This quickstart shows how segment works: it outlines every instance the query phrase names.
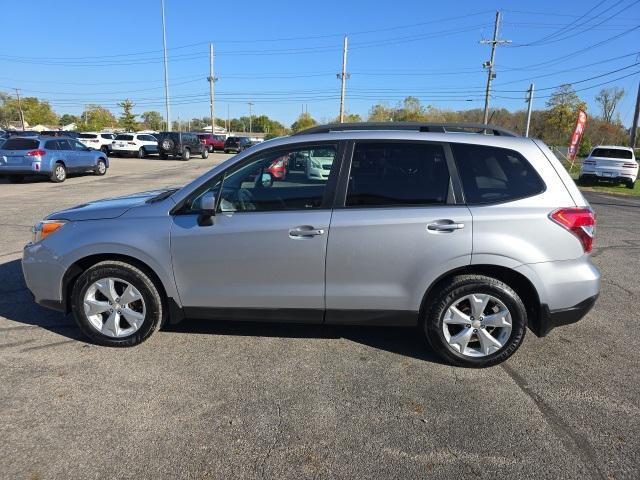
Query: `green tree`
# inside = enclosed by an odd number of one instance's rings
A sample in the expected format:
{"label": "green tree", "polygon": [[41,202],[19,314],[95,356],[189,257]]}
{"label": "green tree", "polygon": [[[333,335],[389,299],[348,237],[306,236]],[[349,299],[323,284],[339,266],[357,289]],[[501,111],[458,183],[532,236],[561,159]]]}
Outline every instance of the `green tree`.
{"label": "green tree", "polygon": [[83,131],[100,131],[107,127],[114,127],[117,123],[115,116],[107,109],[98,105],[88,105],[86,109],[81,116],[78,123],[76,122],[78,130]]}
{"label": "green tree", "polygon": [[552,145],[563,145],[567,143],[575,124],[579,110],[586,110],[586,103],[579,98],[571,85],[566,84],[560,86],[551,96],[546,103],[548,109],[545,115],[544,136],[546,142]]}
{"label": "green tree", "polygon": [[124,111],[120,117],[120,124],[125,130],[130,131],[135,131],[137,126],[136,119],[136,115],[131,112],[134,106],[133,101],[126,99],[122,102],[118,103],[118,107],[119,107]]}
{"label": "green tree", "polygon": [[148,111],[141,114],[143,128],[150,130],[159,131],[164,130],[164,120],[160,112],[154,111]]}
{"label": "green tree", "polygon": [[[351,113],[345,112],[344,117],[344,122],[347,123],[355,123],[362,122],[362,119],[360,115]],[[339,116],[332,120],[333,123],[339,123]]]}
{"label": "green tree", "polygon": [[59,122],[59,126],[64,126],[69,125],[73,123],[77,125],[79,124],[81,120],[78,116],[70,114],[64,114],[60,117]]}
{"label": "green tree", "polygon": [[313,119],[309,113],[303,112],[298,118],[291,126],[291,130],[295,133],[312,127],[318,123]]}
{"label": "green tree", "polygon": [[[47,125],[56,125],[58,122],[58,117],[51,107],[49,103],[45,101],[41,101],[35,97],[26,97],[21,99],[21,106],[24,116],[25,122],[30,125],[36,125],[40,124]],[[12,121],[16,121],[20,120],[17,98],[11,96],[4,93],[0,99],[0,108],[2,111],[0,114],[0,120],[5,125]]]}

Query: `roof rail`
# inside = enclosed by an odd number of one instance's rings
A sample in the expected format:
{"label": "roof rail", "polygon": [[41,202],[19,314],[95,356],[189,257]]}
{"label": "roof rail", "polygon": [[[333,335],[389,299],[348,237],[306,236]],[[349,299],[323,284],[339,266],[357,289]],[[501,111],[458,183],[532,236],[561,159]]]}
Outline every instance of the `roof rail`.
{"label": "roof rail", "polygon": [[298,132],[293,135],[300,135],[324,133],[343,131],[360,131],[383,130],[400,130],[426,132],[447,133],[455,132],[458,133],[483,133],[498,136],[504,136],[517,137],[519,135],[509,130],[489,124],[475,123],[433,123],[411,122],[359,122],[357,123],[335,123],[317,126]]}

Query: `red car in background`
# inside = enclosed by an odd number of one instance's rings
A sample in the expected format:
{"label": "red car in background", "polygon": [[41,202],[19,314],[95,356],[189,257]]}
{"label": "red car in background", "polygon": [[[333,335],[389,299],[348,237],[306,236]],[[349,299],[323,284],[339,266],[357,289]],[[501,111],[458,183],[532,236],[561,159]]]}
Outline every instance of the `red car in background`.
{"label": "red car in background", "polygon": [[215,150],[224,150],[225,137],[222,135],[207,134],[206,133],[202,134],[197,134],[197,135],[201,142],[208,147],[208,151],[212,152]]}
{"label": "red car in background", "polygon": [[275,159],[266,170],[272,176],[274,180],[285,180],[287,172],[287,167],[289,158],[288,155],[284,155]]}

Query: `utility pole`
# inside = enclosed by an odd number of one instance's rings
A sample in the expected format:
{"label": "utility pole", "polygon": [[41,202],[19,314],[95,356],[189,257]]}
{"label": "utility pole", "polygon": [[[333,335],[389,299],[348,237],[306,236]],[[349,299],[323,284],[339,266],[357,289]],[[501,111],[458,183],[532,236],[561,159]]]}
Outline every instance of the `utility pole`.
{"label": "utility pole", "polygon": [[640,114],[640,83],[639,81],[637,97],[634,116],[631,129],[630,141],[630,145],[633,149],[636,147],[638,126]]}
{"label": "utility pole", "polygon": [[529,135],[530,124],[532,108],[533,99],[534,91],[534,85],[532,82],[528,91],[528,99],[527,116],[525,133],[525,137],[528,137]]}
{"label": "utility pole", "polygon": [[15,90],[16,92],[18,107],[20,115],[21,124],[22,128],[22,131],[25,131],[25,125],[24,114],[21,105],[20,90],[16,88]]}
{"label": "utility pole", "polygon": [[494,68],[495,64],[495,56],[496,48],[498,45],[511,43],[511,40],[498,40],[499,25],[501,17],[500,11],[497,11],[495,20],[494,31],[492,40],[483,40],[479,42],[482,44],[492,44],[490,61],[484,63],[482,67],[488,68],[488,74],[485,98],[483,121],[484,125],[488,122],[489,112],[489,101],[491,90],[492,79],[495,78]]}
{"label": "utility pole", "polygon": [[166,36],[165,14],[164,7],[164,0],[161,0],[162,21],[163,39],[164,65],[164,84],[165,94],[166,116],[167,131],[171,132],[170,106],[169,95],[168,70],[167,47]]}
{"label": "utility pole", "polygon": [[230,131],[230,106],[231,105],[227,104],[227,125],[226,129],[227,131],[227,135]]}
{"label": "utility pole", "polygon": [[210,74],[208,78],[210,85],[210,106],[211,128],[211,133],[214,134],[215,128],[215,123],[214,92],[214,84],[218,80],[214,75],[214,49],[213,44],[210,44]]}
{"label": "utility pole", "polygon": [[343,46],[343,50],[342,73],[337,74],[337,78],[341,79],[341,94],[340,99],[339,120],[340,124],[344,122],[344,109],[345,97],[346,79],[350,78],[350,74],[347,74],[346,69],[347,61],[348,38],[345,34]]}
{"label": "utility pole", "polygon": [[247,101],[249,108],[249,133],[252,133],[252,107],[254,104],[253,102],[249,101],[248,103]]}

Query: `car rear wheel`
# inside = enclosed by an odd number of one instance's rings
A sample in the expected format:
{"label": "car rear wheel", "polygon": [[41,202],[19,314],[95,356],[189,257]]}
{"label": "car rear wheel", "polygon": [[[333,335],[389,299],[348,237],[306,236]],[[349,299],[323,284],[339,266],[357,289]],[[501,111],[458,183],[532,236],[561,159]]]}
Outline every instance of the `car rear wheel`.
{"label": "car rear wheel", "polygon": [[164,312],[161,298],[157,287],[145,272],[127,263],[115,261],[107,261],[98,263],[81,274],[73,287],[71,303],[74,319],[84,334],[96,343],[107,346],[124,347],[136,345],[144,341],[161,325]]}
{"label": "car rear wheel", "polygon": [[99,149],[106,155],[110,154],[109,153],[109,148],[105,145],[104,145]]}
{"label": "car rear wheel", "polygon": [[145,147],[140,147],[137,153],[137,157],[140,159],[142,159],[146,157],[146,152],[144,148]]}
{"label": "car rear wheel", "polygon": [[102,159],[100,159],[95,170],[95,174],[99,176],[102,176],[106,174],[107,169],[106,162]]}
{"label": "car rear wheel", "polygon": [[203,148],[201,153],[202,159],[207,159],[209,155],[209,150],[207,148]]}
{"label": "car rear wheel", "polygon": [[65,165],[60,162],[55,163],[55,164],[50,177],[51,181],[55,183],[60,183],[66,181],[67,173]]}
{"label": "car rear wheel", "polygon": [[626,183],[626,187],[630,189],[634,189],[635,187],[635,181],[629,181],[627,182]]}
{"label": "car rear wheel", "polygon": [[182,160],[187,161],[190,159],[190,150],[187,148],[185,148],[182,153]]}
{"label": "car rear wheel", "polygon": [[506,360],[518,349],[524,339],[527,320],[525,306],[516,292],[503,282],[491,277],[480,275],[461,275],[453,278],[433,294],[430,306],[423,320],[423,329],[429,343],[436,353],[452,364],[465,367],[480,368],[495,365]]}

